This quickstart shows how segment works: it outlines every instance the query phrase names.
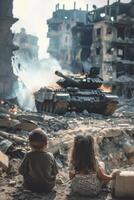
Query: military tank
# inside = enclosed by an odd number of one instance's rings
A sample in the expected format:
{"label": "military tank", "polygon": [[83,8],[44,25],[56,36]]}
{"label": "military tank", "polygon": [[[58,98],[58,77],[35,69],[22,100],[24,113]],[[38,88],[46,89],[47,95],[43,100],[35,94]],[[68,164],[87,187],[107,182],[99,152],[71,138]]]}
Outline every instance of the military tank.
{"label": "military tank", "polygon": [[65,75],[58,71],[55,72],[56,75],[62,78],[63,79],[58,80],[57,83],[60,88],[56,89],[44,88],[42,88],[34,94],[35,96],[35,101],[37,109],[40,112],[48,112],[58,114],[64,114],[67,112],[72,111],[81,112],[85,110],[86,110],[91,113],[96,113],[106,115],[112,115],[115,110],[117,107],[118,101],[118,97],[109,93],[105,93],[101,91],[100,87],[102,86],[103,82],[103,81],[98,75],[98,70],[95,66],[94,68],[91,68],[90,73],[83,76],[79,75],[69,76],[65,76]]}

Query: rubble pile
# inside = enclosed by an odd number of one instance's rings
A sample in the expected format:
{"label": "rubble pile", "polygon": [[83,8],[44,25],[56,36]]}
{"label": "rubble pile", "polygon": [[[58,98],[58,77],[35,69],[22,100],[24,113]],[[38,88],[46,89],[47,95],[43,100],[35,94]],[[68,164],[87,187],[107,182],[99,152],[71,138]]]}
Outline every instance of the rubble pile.
{"label": "rubble pile", "polygon": [[127,128],[119,128],[105,129],[100,131],[99,136],[97,140],[98,141],[99,149],[101,160],[105,162],[106,168],[108,172],[110,172],[115,168],[127,168],[131,166],[132,164],[134,167],[134,126]]}
{"label": "rubble pile", "polygon": [[[33,130],[34,128],[39,127],[46,131],[49,141],[49,145],[48,150],[54,154],[60,170],[57,181],[57,193],[56,195],[58,199],[63,199],[63,190],[67,189],[69,184],[68,173],[68,161],[69,153],[73,143],[74,136],[78,134],[90,134],[94,136],[96,142],[96,150],[97,154],[105,164],[107,172],[111,172],[114,168],[123,169],[130,168],[134,169],[134,136],[133,115],[128,117],[125,113],[129,113],[123,108],[126,106],[124,103],[113,116],[108,117],[97,114],[89,113],[86,110],[81,113],[69,112],[62,116],[47,114],[34,113],[30,112],[25,112],[15,105],[6,103],[8,104],[0,104],[0,149],[0,191],[2,196],[2,200],[9,199],[41,199],[41,195],[36,195],[24,190],[22,186],[22,177],[18,173],[18,167],[26,152],[29,151],[28,138],[29,132]],[[46,195],[45,200],[50,199],[53,194]],[[133,101],[128,101],[127,105],[132,106]]]}
{"label": "rubble pile", "polygon": [[125,117],[129,117],[133,118],[134,116],[134,98],[130,99],[123,100],[125,99],[123,99],[120,103],[120,107],[115,111],[114,115],[119,114],[119,113],[125,116]]}

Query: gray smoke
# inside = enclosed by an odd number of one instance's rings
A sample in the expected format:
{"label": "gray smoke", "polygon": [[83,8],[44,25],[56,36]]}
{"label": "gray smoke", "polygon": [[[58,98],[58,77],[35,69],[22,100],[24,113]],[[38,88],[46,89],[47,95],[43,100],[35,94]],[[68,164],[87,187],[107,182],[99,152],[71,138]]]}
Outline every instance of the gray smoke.
{"label": "gray smoke", "polygon": [[34,64],[33,62],[31,63],[26,63],[23,61],[21,65],[14,59],[13,62],[13,67],[14,73],[17,77],[18,75],[18,86],[20,87],[16,87],[16,91],[15,91],[20,107],[21,107],[25,110],[36,111],[35,103],[34,98],[34,92],[38,91],[41,87],[46,87],[56,82],[58,78],[55,74],[55,70],[61,70],[61,68],[58,62],[53,58],[48,58],[50,59],[44,59],[39,62]]}

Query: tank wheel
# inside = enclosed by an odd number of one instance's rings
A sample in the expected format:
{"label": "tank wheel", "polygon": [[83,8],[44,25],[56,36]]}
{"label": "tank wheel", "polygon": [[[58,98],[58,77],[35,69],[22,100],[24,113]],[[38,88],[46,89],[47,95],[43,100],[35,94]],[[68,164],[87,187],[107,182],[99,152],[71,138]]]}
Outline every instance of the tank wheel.
{"label": "tank wheel", "polygon": [[45,101],[44,104],[44,110],[45,112],[49,112],[49,101]]}
{"label": "tank wheel", "polygon": [[109,102],[106,107],[104,115],[105,114],[107,116],[112,115],[116,109],[117,108],[117,104],[119,103],[116,102]]}
{"label": "tank wheel", "polygon": [[68,106],[67,102],[61,101],[59,101],[54,104],[53,113],[58,114],[65,114],[67,111],[67,106]]}

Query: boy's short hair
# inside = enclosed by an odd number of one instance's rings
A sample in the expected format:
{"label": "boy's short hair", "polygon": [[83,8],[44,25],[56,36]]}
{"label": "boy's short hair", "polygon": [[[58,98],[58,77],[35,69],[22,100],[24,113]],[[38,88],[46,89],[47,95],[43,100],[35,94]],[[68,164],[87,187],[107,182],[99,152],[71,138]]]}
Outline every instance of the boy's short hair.
{"label": "boy's short hair", "polygon": [[36,128],[38,129],[35,129],[31,132],[29,136],[29,140],[31,147],[33,146],[34,148],[34,146],[38,147],[42,146],[47,145],[47,135],[42,129]]}

